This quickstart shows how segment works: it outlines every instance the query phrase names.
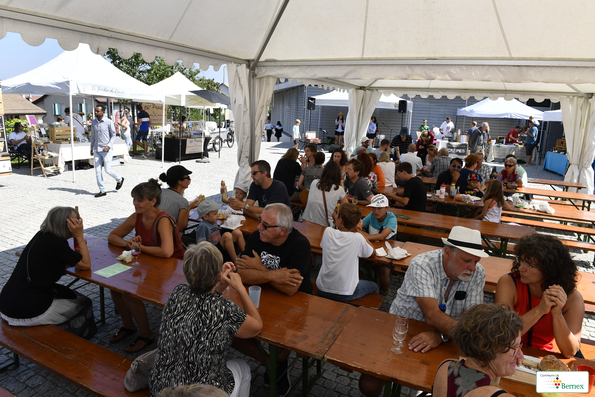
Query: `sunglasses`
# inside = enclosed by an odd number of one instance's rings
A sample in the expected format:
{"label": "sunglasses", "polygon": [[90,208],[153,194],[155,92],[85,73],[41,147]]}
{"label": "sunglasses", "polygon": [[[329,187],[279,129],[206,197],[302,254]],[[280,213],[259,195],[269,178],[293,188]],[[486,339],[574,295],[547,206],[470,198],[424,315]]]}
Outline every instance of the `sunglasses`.
{"label": "sunglasses", "polygon": [[463,168],[462,167],[461,165],[451,164],[451,167],[459,169]]}
{"label": "sunglasses", "polygon": [[514,167],[514,164],[505,164],[505,167],[509,168],[510,167]]}
{"label": "sunglasses", "polygon": [[258,220],[258,222],[262,225],[265,230],[268,230],[270,228],[280,227],[277,225],[268,225],[262,221],[262,219],[259,215]]}
{"label": "sunglasses", "polygon": [[251,175],[255,175],[262,172],[263,171],[251,171]]}

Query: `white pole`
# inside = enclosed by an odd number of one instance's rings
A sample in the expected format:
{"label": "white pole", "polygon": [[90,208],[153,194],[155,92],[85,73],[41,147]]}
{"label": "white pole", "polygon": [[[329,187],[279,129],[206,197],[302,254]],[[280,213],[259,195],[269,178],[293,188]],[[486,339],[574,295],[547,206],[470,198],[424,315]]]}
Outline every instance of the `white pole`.
{"label": "white pole", "polygon": [[165,121],[166,123],[165,116],[165,102],[166,98],[164,94],[162,102],[162,154],[161,152],[162,158],[162,168],[164,168],[165,167],[164,162],[164,158],[165,144],[164,146],[165,140]]}
{"label": "white pole", "polygon": [[69,95],[70,117],[70,127],[71,147],[72,165],[73,179],[73,183],[75,183],[75,172],[74,145],[73,118],[74,113],[73,113],[72,90],[72,81],[69,81]]}

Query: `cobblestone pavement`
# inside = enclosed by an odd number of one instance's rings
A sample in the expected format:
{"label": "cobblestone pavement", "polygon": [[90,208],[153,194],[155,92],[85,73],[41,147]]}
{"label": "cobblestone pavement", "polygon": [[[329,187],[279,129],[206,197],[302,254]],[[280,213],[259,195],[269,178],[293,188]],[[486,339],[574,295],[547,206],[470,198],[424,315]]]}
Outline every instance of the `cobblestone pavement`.
{"label": "cobblestone pavement", "polygon": [[[4,204],[4,210],[0,214],[2,237],[0,241],[0,284],[4,284],[11,274],[17,260],[15,252],[22,249],[38,229],[49,209],[57,205],[78,206],[85,224],[85,232],[105,239],[109,232],[133,212],[132,199],[129,194],[135,185],[150,178],[157,178],[163,170],[160,161],[133,159],[128,163],[113,169],[126,179],[120,192],[115,190],[115,181],[104,174],[108,195],[102,198],[95,198],[94,194],[98,192],[94,170],[76,171],[76,183],[72,183],[72,172],[45,178],[38,169],[32,177],[28,168],[15,169],[13,175],[0,177],[0,195]],[[87,396],[87,392],[76,387],[43,369],[22,359],[20,367],[0,375],[0,386],[20,397],[33,396]],[[210,163],[198,163],[194,161],[184,161],[183,165],[193,171],[192,182],[185,196],[191,199],[201,194],[219,201],[219,189],[221,180],[225,180],[231,190],[237,168],[235,146],[233,149],[223,148],[221,158],[211,152]],[[332,365],[324,363],[323,367],[324,373],[310,392],[310,396],[358,396],[358,373],[350,373]],[[93,338],[93,342],[131,358],[136,356],[125,353],[123,344],[110,345],[108,341],[109,335],[117,330],[121,324],[110,299],[106,297],[107,313],[107,322]],[[273,169],[281,155],[290,147],[289,141],[280,143],[263,143],[261,158],[269,161]],[[263,378],[264,368],[251,359],[247,359],[253,370],[252,396],[268,396],[268,387],[264,387]],[[161,308],[147,303],[147,309],[153,331],[158,335],[161,312]],[[99,295],[97,286],[91,285],[80,288],[81,292],[94,300],[96,309],[95,316],[99,316]],[[393,277],[390,294],[380,309],[387,312],[403,277]],[[593,254],[575,253],[582,269],[593,272]],[[585,319],[583,336],[595,339],[595,320],[591,315]],[[529,167],[529,176],[560,180],[558,175]],[[0,349],[0,366],[6,364],[13,356],[5,349]],[[300,373],[299,366],[290,371],[292,382],[296,382]],[[302,395],[299,384],[292,392],[292,396]],[[72,278],[64,276],[62,280],[68,283]],[[232,351],[230,355],[241,357],[239,353]],[[402,394],[407,396],[409,391],[405,388]],[[165,169],[174,164],[167,163]]]}

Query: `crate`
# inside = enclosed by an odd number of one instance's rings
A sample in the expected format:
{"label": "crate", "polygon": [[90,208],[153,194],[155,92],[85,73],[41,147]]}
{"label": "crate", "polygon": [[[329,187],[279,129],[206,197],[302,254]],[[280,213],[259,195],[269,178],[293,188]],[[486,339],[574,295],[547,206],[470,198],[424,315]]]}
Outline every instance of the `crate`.
{"label": "crate", "polygon": [[[49,137],[50,141],[55,142],[62,140],[70,140],[70,127],[58,127],[50,126],[49,129]],[[76,136],[76,127],[73,128],[74,132],[74,136]]]}
{"label": "crate", "polygon": [[558,139],[556,142],[556,147],[562,148],[566,148],[566,143],[565,139]]}

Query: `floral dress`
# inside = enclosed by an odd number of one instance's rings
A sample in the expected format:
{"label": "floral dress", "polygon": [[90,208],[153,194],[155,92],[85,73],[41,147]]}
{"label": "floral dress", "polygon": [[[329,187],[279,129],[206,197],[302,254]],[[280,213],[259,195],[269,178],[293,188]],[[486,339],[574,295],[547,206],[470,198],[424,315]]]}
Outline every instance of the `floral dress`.
{"label": "floral dress", "polygon": [[[465,359],[458,361],[450,361],[448,366],[447,379],[447,397],[460,397],[464,396],[471,391],[477,388],[485,386],[495,386],[488,375],[484,373],[468,367],[465,364]],[[493,394],[492,396],[506,392],[502,390]]]}

